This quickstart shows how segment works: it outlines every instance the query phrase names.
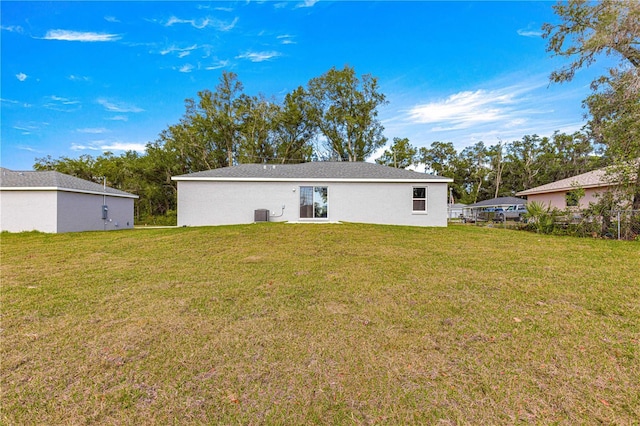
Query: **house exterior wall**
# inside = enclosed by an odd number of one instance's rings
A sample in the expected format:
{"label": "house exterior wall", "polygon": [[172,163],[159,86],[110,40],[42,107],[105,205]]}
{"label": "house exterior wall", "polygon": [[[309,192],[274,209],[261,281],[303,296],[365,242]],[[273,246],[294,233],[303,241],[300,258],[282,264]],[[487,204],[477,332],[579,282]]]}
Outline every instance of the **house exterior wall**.
{"label": "house exterior wall", "polygon": [[[562,191],[561,191],[527,195],[527,202],[539,202],[546,206],[550,205],[553,208],[561,210],[567,209],[566,200],[567,189]],[[598,194],[607,188],[589,188],[585,189],[585,194],[579,201],[579,206],[576,206],[576,209],[583,209],[588,207],[590,203],[594,203],[598,201]]]}
{"label": "house exterior wall", "polygon": [[37,231],[52,233],[57,232],[57,211],[56,207],[57,195],[55,191],[11,191],[5,190],[0,192],[0,230],[12,232]]}
{"label": "house exterior wall", "polygon": [[50,233],[73,232],[93,230],[109,230],[133,228],[133,208],[134,200],[130,198],[106,196],[106,202],[109,208],[107,221],[102,221],[101,210],[103,202],[103,195],[48,190],[27,190],[23,191],[9,190],[0,191],[0,230],[12,232],[35,231]]}
{"label": "house exterior wall", "polygon": [[[419,226],[447,226],[447,183],[418,182],[414,183],[394,182],[326,182],[319,180],[311,182],[267,182],[245,181],[178,181],[178,226],[224,225],[250,223],[254,222],[254,210],[267,208],[270,212],[270,221],[309,222],[336,221]],[[328,190],[328,217],[324,219],[300,219],[300,186],[326,186]],[[412,213],[413,198],[413,187],[427,187],[427,212]]]}
{"label": "house exterior wall", "polygon": [[[130,198],[107,196],[103,199],[103,195],[58,191],[58,199],[57,232],[74,232],[96,230],[112,230],[133,228],[133,208],[134,200]],[[108,207],[108,212],[106,221],[102,219],[102,206],[104,201]]]}

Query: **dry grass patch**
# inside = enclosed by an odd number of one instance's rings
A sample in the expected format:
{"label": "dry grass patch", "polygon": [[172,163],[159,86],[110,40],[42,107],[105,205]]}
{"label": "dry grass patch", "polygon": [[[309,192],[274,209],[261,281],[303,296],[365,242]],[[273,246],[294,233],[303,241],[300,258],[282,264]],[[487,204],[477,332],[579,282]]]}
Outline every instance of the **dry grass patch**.
{"label": "dry grass patch", "polygon": [[594,422],[632,424],[640,417],[640,246],[636,243],[551,237],[513,231],[457,226],[441,229],[346,224],[321,226],[264,224],[213,228],[190,228],[54,235],[36,234],[2,235],[2,292],[1,373],[2,419],[4,424],[196,424],[207,423],[276,424],[391,424],[444,422],[452,424],[539,423],[581,424]]}

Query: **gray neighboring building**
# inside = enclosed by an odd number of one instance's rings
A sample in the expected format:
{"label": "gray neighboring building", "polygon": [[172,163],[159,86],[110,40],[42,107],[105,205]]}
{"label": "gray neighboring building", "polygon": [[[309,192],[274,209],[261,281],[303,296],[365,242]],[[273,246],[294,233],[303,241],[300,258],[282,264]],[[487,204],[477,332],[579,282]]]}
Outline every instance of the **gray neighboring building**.
{"label": "gray neighboring building", "polygon": [[243,224],[261,220],[296,222],[351,222],[421,226],[447,226],[447,185],[452,179],[365,162],[309,162],[311,163],[277,165],[245,164],[173,177],[178,186],[178,226],[193,226]]}
{"label": "gray neighboring building", "polygon": [[12,232],[32,231],[34,230],[49,233],[57,233],[96,230],[109,230],[133,228],[135,195],[54,171],[13,171],[0,167],[0,230]]}

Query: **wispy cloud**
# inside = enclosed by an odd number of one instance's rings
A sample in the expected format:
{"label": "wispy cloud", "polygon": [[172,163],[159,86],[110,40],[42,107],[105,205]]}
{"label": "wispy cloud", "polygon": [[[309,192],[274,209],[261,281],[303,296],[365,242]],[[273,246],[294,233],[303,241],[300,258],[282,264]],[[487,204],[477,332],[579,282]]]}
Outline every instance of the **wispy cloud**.
{"label": "wispy cloud", "polygon": [[116,23],[120,23],[121,21],[116,18],[117,17],[111,16],[105,16],[104,18],[107,22]]}
{"label": "wispy cloud", "polygon": [[205,70],[217,70],[228,66],[229,65],[229,61],[227,60],[220,60],[216,62],[215,62],[211,65],[205,67]]}
{"label": "wispy cloud", "polygon": [[137,106],[125,103],[120,103],[112,102],[103,98],[97,99],[97,103],[103,106],[106,110],[111,112],[126,113],[137,113],[145,111]]}
{"label": "wispy cloud", "polygon": [[107,120],[114,121],[121,121],[126,122],[128,121],[128,117],[123,115],[118,115],[114,116],[106,118]]}
{"label": "wispy cloud", "polygon": [[20,26],[0,26],[0,29],[5,31],[18,33],[21,34],[24,32],[23,28]]}
{"label": "wispy cloud", "polygon": [[27,151],[33,153],[38,153],[43,152],[32,147],[24,145],[19,145],[15,147],[19,150]]}
{"label": "wispy cloud", "polygon": [[542,32],[541,30],[531,29],[532,28],[529,28],[525,29],[519,29],[517,30],[517,34],[521,36],[534,38],[541,37],[543,33]]}
{"label": "wispy cloud", "polygon": [[122,36],[116,34],[89,32],[81,32],[69,30],[63,30],[58,29],[54,30],[49,30],[43,38],[47,40],[75,41],[82,42],[110,42],[120,40]]}
{"label": "wispy cloud", "polygon": [[515,117],[519,118],[525,108],[529,114],[532,111],[523,106],[525,100],[519,97],[525,93],[534,89],[539,86],[522,86],[512,86],[500,89],[488,90],[481,89],[473,91],[465,91],[453,94],[443,99],[415,106],[408,111],[408,121],[419,124],[438,124],[431,130],[436,131],[456,130],[468,128],[483,123],[488,123],[509,120]]}
{"label": "wispy cloud", "polygon": [[171,16],[164,25],[168,27],[178,24],[188,24],[197,29],[203,29],[209,27],[211,27],[223,32],[229,31],[233,29],[239,20],[237,16],[233,21],[229,22],[207,17],[198,19],[183,19],[173,16]]}
{"label": "wispy cloud", "polygon": [[84,151],[88,150],[95,151],[133,151],[144,152],[146,148],[146,144],[132,142],[110,141],[96,140],[98,141],[91,141],[87,143],[73,143],[70,148],[75,151]]}
{"label": "wispy cloud", "polygon": [[10,99],[4,98],[0,98],[0,103],[1,103],[7,106],[14,106],[27,108],[32,107],[32,105],[28,103]]}
{"label": "wispy cloud", "polygon": [[[575,113],[573,105],[580,102],[580,90],[572,93],[548,86],[547,76],[543,74],[528,77],[518,74],[487,82],[484,87],[450,94],[439,99],[431,99],[426,102],[401,107],[397,109],[391,108],[383,113],[384,117],[382,122],[388,135],[402,134],[418,146],[427,146],[434,141],[452,141],[456,147],[461,149],[479,141],[491,144],[496,143],[500,140],[507,142],[519,139],[528,134],[536,134],[549,137],[556,130],[572,132],[580,129],[584,124],[580,113]],[[399,99],[401,103],[407,102]]]}
{"label": "wispy cloud", "polygon": [[26,74],[22,73],[18,73],[17,75],[16,73],[16,77],[19,81],[23,82],[29,77]]}
{"label": "wispy cloud", "polygon": [[30,121],[28,122],[19,122],[14,125],[13,129],[20,131],[22,135],[29,135],[41,131],[45,127],[50,124],[46,122],[38,122]]}
{"label": "wispy cloud", "polygon": [[87,82],[91,80],[89,77],[85,76],[73,75],[73,74],[68,76],[68,79],[72,81],[78,81]]}
{"label": "wispy cloud", "polygon": [[56,111],[63,112],[74,112],[80,109],[81,105],[80,101],[54,95],[52,95],[45,98],[46,100],[43,106],[44,108]]}
{"label": "wispy cloud", "polygon": [[299,3],[294,7],[298,8],[303,8],[312,7],[319,1],[317,0],[304,0],[303,2]]}
{"label": "wispy cloud", "polygon": [[112,142],[102,146],[102,149],[117,151],[133,151],[144,152],[146,148],[146,144],[141,143],[123,142]]}
{"label": "wispy cloud", "polygon": [[198,48],[197,44],[186,47],[180,47],[172,45],[161,50],[159,54],[164,55],[176,53],[179,58],[182,58],[189,55],[194,50]]}
{"label": "wispy cloud", "polygon": [[80,133],[93,134],[102,134],[107,132],[109,131],[105,128],[81,128],[76,130],[76,132]]}
{"label": "wispy cloud", "polygon": [[179,72],[186,73],[190,73],[194,68],[194,66],[190,64],[185,64],[179,68]]}
{"label": "wispy cloud", "polygon": [[281,56],[281,53],[274,51],[265,51],[261,52],[246,52],[240,55],[236,56],[236,59],[244,59],[248,60],[252,62],[262,62],[270,60],[277,57]]}
{"label": "wispy cloud", "polygon": [[283,44],[285,45],[290,44],[295,44],[297,43],[293,40],[294,36],[290,35],[281,35],[276,37],[279,39],[282,45]]}

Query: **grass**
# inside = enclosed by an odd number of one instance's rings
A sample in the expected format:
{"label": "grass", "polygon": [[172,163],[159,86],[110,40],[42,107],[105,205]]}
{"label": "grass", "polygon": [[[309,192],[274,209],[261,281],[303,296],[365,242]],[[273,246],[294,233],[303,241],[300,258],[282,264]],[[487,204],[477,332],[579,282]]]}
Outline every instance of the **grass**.
{"label": "grass", "polygon": [[141,230],[53,235],[33,233],[1,235],[2,310],[0,390],[3,424],[512,424],[638,424],[640,409],[640,247],[639,243],[555,237],[507,230],[460,226],[438,229],[351,224],[323,225],[260,224],[243,226]]}

